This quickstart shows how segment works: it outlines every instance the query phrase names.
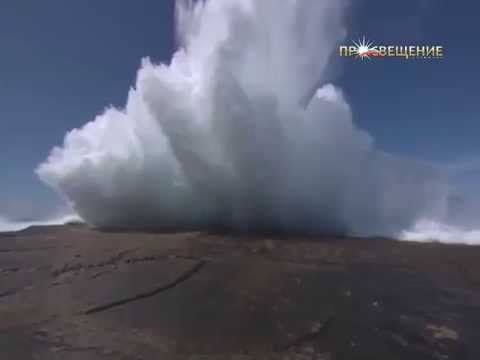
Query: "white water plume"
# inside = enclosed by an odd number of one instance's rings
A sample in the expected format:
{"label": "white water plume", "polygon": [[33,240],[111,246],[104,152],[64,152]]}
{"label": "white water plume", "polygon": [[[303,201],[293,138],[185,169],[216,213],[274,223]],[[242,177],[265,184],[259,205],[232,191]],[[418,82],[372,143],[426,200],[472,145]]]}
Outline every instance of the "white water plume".
{"label": "white water plume", "polygon": [[177,34],[179,45],[169,64],[153,64],[145,58],[124,109],[110,108],[80,129],[74,129],[66,135],[63,146],[54,148],[49,157],[37,170],[41,179],[65,196],[81,217],[89,223],[100,227],[145,228],[216,226],[242,230],[257,230],[348,233],[357,235],[396,234],[410,227],[420,218],[441,218],[446,210],[448,189],[442,177],[432,166],[398,158],[375,149],[372,138],[354,125],[350,108],[340,90],[327,82],[328,65],[345,33],[343,24],[344,2],[337,0],[212,0],[196,2],[182,1],[177,2]]}

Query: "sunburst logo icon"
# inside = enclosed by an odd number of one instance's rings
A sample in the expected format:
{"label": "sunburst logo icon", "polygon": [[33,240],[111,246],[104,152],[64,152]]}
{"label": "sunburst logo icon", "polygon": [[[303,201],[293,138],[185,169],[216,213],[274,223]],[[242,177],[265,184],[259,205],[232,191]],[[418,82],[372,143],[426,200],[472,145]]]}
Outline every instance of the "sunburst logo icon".
{"label": "sunburst logo icon", "polygon": [[362,59],[360,60],[369,59],[372,57],[379,56],[379,52],[376,46],[375,47],[373,42],[369,41],[364,37],[363,38],[353,42],[356,48],[355,53],[356,51],[356,57]]}
{"label": "sunburst logo icon", "polygon": [[373,41],[368,41],[364,35],[363,38],[352,42],[351,45],[339,45],[339,54],[343,57],[353,57],[362,60],[374,58],[385,58],[387,57],[405,59],[442,59],[444,56],[444,48],[440,45],[431,45],[427,44],[421,45],[414,45],[408,44],[404,45],[392,44],[374,45]]}

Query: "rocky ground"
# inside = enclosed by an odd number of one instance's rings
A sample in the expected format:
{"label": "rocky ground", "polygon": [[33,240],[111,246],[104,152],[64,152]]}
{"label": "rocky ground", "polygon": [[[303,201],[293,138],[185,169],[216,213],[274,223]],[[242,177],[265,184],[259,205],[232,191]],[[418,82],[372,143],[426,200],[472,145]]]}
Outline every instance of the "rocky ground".
{"label": "rocky ground", "polygon": [[363,359],[367,360],[406,359],[480,359],[480,247],[411,243],[380,239],[269,237],[203,233],[199,232],[155,234],[98,232],[82,226],[30,228],[20,233],[0,234],[0,358],[5,360],[28,359],[103,359],[107,360],[192,359],[291,359]]}

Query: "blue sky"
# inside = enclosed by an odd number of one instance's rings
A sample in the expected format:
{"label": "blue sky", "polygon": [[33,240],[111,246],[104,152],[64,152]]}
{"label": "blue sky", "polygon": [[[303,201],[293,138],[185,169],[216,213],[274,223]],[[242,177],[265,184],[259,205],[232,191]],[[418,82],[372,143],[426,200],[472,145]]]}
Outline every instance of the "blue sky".
{"label": "blue sky", "polygon": [[[38,181],[33,171],[54,145],[60,144],[66,131],[84,124],[110,104],[122,106],[142,57],[149,56],[156,61],[168,61],[174,48],[173,0],[89,0],[75,1],[53,0],[37,1],[0,0],[0,213],[29,218],[58,204],[55,195]],[[356,0],[348,13],[348,35],[346,42],[364,35],[377,43],[423,43],[444,45],[445,58],[437,61],[384,59],[363,61],[335,58],[331,80],[342,87],[353,109],[355,122],[373,135],[378,146],[387,151],[418,159],[444,164],[455,176],[463,191],[476,191],[480,162],[479,136],[480,125],[477,107],[480,99],[480,88],[478,66],[480,58],[478,16],[480,5],[472,0],[406,0],[400,1]]]}

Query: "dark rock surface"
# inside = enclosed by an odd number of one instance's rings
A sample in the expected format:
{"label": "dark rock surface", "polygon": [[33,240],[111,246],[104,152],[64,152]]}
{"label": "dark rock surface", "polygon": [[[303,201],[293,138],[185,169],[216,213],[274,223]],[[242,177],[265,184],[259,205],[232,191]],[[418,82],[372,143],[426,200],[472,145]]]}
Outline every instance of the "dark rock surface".
{"label": "dark rock surface", "polygon": [[382,239],[266,237],[200,233],[143,234],[139,233],[103,233],[80,226],[32,228],[16,234],[0,234],[0,359],[116,359],[243,359],[333,359],[410,359],[480,359],[480,247],[408,243]]}

